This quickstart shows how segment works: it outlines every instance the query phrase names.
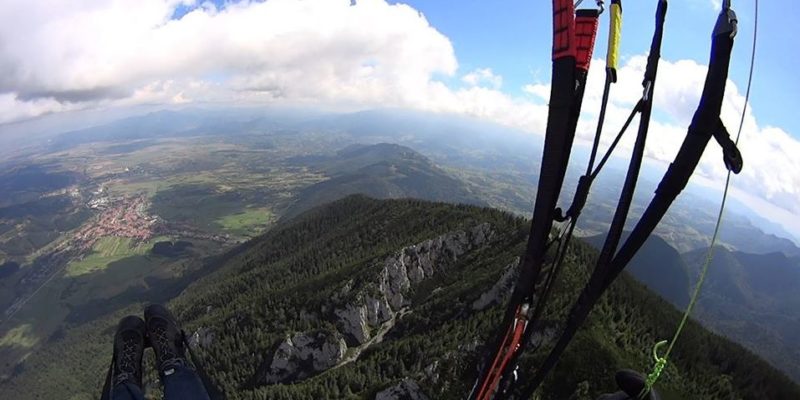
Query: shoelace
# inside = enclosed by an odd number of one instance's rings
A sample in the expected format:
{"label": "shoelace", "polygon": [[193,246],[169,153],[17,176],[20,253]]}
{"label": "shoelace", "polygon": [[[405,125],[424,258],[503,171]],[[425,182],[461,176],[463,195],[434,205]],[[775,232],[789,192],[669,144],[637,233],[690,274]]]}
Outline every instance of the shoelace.
{"label": "shoelace", "polygon": [[174,352],[173,349],[177,344],[170,340],[167,333],[167,328],[166,324],[156,323],[153,327],[151,340],[158,349],[160,369],[162,371],[172,366],[180,365],[184,365],[185,361]]}
{"label": "shoelace", "polygon": [[117,366],[118,372],[115,377],[114,382],[116,384],[126,381],[135,379],[137,370],[137,354],[139,351],[139,344],[137,338],[133,335],[127,335],[122,340],[122,346],[120,355],[117,361]]}

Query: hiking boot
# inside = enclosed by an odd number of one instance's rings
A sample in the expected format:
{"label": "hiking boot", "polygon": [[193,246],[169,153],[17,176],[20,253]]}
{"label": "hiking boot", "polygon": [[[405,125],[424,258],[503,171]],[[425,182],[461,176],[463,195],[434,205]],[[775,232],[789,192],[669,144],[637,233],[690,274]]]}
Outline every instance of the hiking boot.
{"label": "hiking boot", "polygon": [[164,307],[157,304],[147,306],[144,312],[146,324],[146,333],[155,354],[158,371],[166,375],[172,375],[176,366],[186,366],[185,348],[183,344],[182,332],[172,314]]}
{"label": "hiking boot", "polygon": [[114,339],[114,354],[113,385],[117,385],[124,382],[129,382],[141,387],[142,377],[142,360],[144,348],[145,336],[145,322],[140,318],[136,316],[127,316],[120,321]]}

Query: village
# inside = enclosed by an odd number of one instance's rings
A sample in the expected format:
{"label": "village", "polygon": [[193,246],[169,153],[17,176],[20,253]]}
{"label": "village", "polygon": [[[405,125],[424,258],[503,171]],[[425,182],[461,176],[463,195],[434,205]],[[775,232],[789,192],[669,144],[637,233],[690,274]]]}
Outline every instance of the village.
{"label": "village", "polygon": [[102,211],[92,224],[86,224],[74,233],[72,245],[78,247],[82,250],[89,250],[99,238],[106,236],[128,237],[140,242],[147,241],[155,235],[155,229],[159,218],[155,216],[149,216],[146,212],[148,205],[146,196],[141,195],[136,197],[121,197],[117,198],[101,197],[92,200],[87,205],[91,208]]}
{"label": "village", "polygon": [[132,238],[137,242],[144,242],[154,237],[158,224],[159,219],[154,216],[149,216],[146,211],[148,207],[147,197],[143,195],[132,197],[122,197],[112,198],[107,196],[100,190],[94,193],[95,197],[86,205],[90,208],[101,212],[96,217],[73,232],[64,240],[54,247],[52,251],[37,258],[33,264],[32,272],[19,281],[20,288],[29,288],[20,290],[20,294],[9,308],[4,311],[4,316],[8,318],[17,312],[25,303],[32,293],[57,272],[66,266],[71,260],[82,258],[91,251],[96,242],[103,237],[111,236]]}

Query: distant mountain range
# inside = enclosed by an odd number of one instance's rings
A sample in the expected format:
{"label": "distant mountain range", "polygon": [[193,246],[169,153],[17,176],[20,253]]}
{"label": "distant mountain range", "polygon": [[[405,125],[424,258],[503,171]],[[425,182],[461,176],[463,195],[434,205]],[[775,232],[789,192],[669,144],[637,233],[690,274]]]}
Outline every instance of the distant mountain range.
{"label": "distant mountain range", "polygon": [[[301,109],[219,109],[190,108],[179,110],[166,110],[128,118],[107,124],[60,134],[46,142],[50,150],[68,148],[82,143],[174,137],[232,135],[289,135],[297,137],[319,135],[337,137],[339,148],[352,144],[396,143],[418,151],[443,168],[458,170],[481,182],[480,175],[490,175],[492,181],[499,177],[506,184],[497,190],[507,190],[510,183],[523,193],[534,193],[542,148],[542,138],[495,124],[463,116],[396,109],[383,109],[346,113],[330,113]],[[708,246],[718,203],[707,199],[709,191],[702,188],[690,188],[681,195],[659,228],[658,233],[674,247],[684,252]],[[786,230],[759,216],[743,204],[738,204],[736,213],[728,211],[721,241],[740,251],[756,253],[782,252],[790,256],[800,256],[800,247],[793,241],[777,235],[791,236]],[[605,231],[622,183],[622,173],[625,163],[613,157],[594,185],[589,207],[585,210],[581,226],[587,236]],[[576,146],[562,201],[569,202],[580,168],[587,158],[585,149]],[[631,217],[635,218],[651,195],[657,183],[645,173],[638,189]],[[508,203],[494,193],[484,193],[484,197],[495,197],[491,204],[509,207],[518,213],[531,208],[521,206],[526,203],[517,198]]]}

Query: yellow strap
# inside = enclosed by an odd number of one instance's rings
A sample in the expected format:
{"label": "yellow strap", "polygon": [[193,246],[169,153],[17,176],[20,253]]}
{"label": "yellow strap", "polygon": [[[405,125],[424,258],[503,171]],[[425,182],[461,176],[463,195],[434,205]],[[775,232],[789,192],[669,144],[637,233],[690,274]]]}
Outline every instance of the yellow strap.
{"label": "yellow strap", "polygon": [[616,70],[618,61],[619,47],[621,36],[622,14],[621,1],[612,1],[610,12],[610,28],[608,37],[607,56],[607,68]]}

